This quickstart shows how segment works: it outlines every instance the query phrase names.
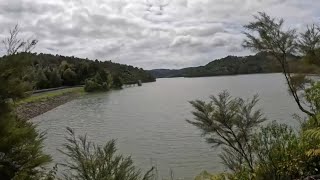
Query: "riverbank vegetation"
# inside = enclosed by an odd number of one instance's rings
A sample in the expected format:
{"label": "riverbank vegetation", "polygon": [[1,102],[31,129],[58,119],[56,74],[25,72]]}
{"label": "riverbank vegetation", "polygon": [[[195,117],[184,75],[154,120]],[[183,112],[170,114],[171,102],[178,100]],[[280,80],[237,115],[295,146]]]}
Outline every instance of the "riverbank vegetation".
{"label": "riverbank vegetation", "polygon": [[265,125],[261,125],[265,120],[261,111],[255,108],[257,101],[257,96],[247,101],[240,98],[233,98],[226,92],[211,97],[210,102],[199,101],[192,101],[191,103],[195,109],[193,113],[196,119],[187,121],[201,129],[209,144],[222,148],[221,158],[226,167],[230,170],[230,173],[211,175],[204,171],[198,178],[204,177],[211,179],[273,179],[277,180],[296,179],[320,179],[320,155],[319,151],[320,139],[319,123],[320,111],[320,89],[319,82],[309,77],[303,72],[292,74],[292,67],[289,61],[289,57],[293,54],[297,54],[301,56],[301,65],[305,64],[306,67],[313,67],[315,70],[319,68],[320,56],[320,28],[314,25],[309,26],[305,32],[299,34],[293,29],[284,29],[284,20],[272,18],[263,12],[255,16],[255,21],[245,26],[247,30],[244,34],[248,37],[244,42],[244,47],[250,48],[256,51],[271,54],[281,68],[287,84],[289,93],[291,94],[300,110],[306,115],[307,119],[303,119],[298,117],[301,123],[301,127],[297,132],[288,125],[272,122]]}
{"label": "riverbank vegetation", "polygon": [[[35,90],[60,87],[65,86],[86,85],[90,91],[96,90],[108,90],[113,87],[120,88],[124,84],[129,84],[140,81],[145,82],[152,82],[156,80],[152,75],[140,68],[134,67],[133,66],[120,64],[109,61],[102,61],[85,59],[73,57],[69,57],[58,55],[45,54],[41,53],[39,54],[30,52],[39,41],[35,39],[30,39],[25,41],[18,37],[20,30],[17,24],[10,32],[8,38],[4,39],[3,42],[7,55],[0,58],[1,66],[6,69],[6,73],[10,73],[10,77],[20,81],[31,90]],[[24,66],[24,69],[29,73],[12,73],[17,66]],[[4,71],[1,74],[6,75]]]}
{"label": "riverbank vegetation", "polygon": [[[23,119],[16,114],[15,105],[34,103],[45,101],[66,95],[75,94],[80,88],[43,93],[37,96],[28,97],[31,90],[44,88],[57,87],[64,85],[71,86],[81,84],[85,78],[92,78],[99,83],[108,80],[113,80],[116,87],[122,84],[122,80],[128,82],[140,80],[145,82],[154,81],[154,78],[143,70],[130,66],[117,64],[110,62],[106,62],[92,61],[70,57],[56,56],[32,53],[30,52],[39,41],[33,39],[25,40],[18,38],[19,32],[18,25],[10,31],[9,37],[3,40],[7,52],[6,56],[0,58],[0,146],[0,179],[7,180],[15,179],[13,180],[59,179],[56,175],[56,168],[48,169],[48,164],[52,162],[51,156],[43,152],[43,141],[45,138],[45,133],[36,130],[36,125]],[[66,178],[91,179],[121,179],[133,180],[142,179],[151,179],[150,172],[142,177],[139,169],[134,167],[130,157],[126,158],[115,154],[115,144],[112,140],[103,147],[99,147],[80,138],[75,141],[70,141],[65,145],[64,150],[71,160],[70,162],[79,162],[75,168],[86,167],[82,169],[76,175],[73,168],[71,168]],[[96,157],[96,161],[92,165],[90,170],[89,159],[81,159],[82,157],[91,158]],[[68,152],[77,154],[81,150],[83,156],[77,156],[75,160]],[[103,167],[99,173],[96,165],[102,165]],[[108,81],[108,88],[112,87],[111,81]],[[82,149],[79,149],[79,144],[84,142]],[[95,176],[89,176],[88,172]]]}
{"label": "riverbank vegetation", "polygon": [[[142,69],[131,66],[114,63],[110,61],[101,62],[97,60],[93,61],[87,59],[83,59],[72,57],[68,57],[57,55],[29,53],[30,52],[21,52],[9,56],[5,56],[0,59],[2,66],[13,67],[9,64],[24,65],[28,72],[21,77],[24,82],[28,83],[32,86],[31,89],[44,89],[65,86],[85,85],[86,81],[95,82],[99,84],[101,80],[106,80],[105,83],[108,83],[108,88],[112,86],[110,80],[114,80],[115,84],[114,85],[118,87],[123,83],[123,84],[140,81],[145,82],[152,82],[156,80],[148,73]],[[107,78],[102,76],[109,76]]]}

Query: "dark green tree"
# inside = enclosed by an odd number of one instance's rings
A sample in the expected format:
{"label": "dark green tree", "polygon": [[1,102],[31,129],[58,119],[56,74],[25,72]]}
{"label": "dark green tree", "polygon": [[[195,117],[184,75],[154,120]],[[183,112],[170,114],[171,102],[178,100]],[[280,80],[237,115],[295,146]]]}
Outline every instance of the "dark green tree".
{"label": "dark green tree", "polygon": [[121,89],[123,85],[123,81],[121,77],[117,75],[116,75],[114,76],[113,77],[113,87],[117,89]]}
{"label": "dark green tree", "polygon": [[36,83],[37,90],[38,89],[42,89],[49,88],[49,85],[50,83],[46,75],[43,70],[38,70],[36,78],[37,78]]}
{"label": "dark green tree", "polygon": [[75,84],[77,80],[77,76],[76,73],[71,69],[69,68],[64,71],[62,76],[64,81],[63,82],[64,85],[71,85],[69,86],[75,85]]}
{"label": "dark green tree", "polygon": [[60,75],[58,70],[57,69],[53,69],[49,74],[49,78],[48,79],[50,83],[50,87],[59,87],[63,84],[62,83],[61,75]]}
{"label": "dark green tree", "polygon": [[14,38],[13,42],[8,41],[9,38],[5,41],[9,43],[7,50],[10,54],[0,60],[0,130],[0,179],[6,180],[15,179],[40,179],[43,175],[43,167],[51,160],[50,156],[44,154],[42,148],[43,134],[38,132],[35,127],[29,122],[24,121],[17,118],[12,109],[12,101],[25,96],[25,92],[32,89],[32,85],[28,82],[24,78],[28,72],[26,72],[30,60],[28,53],[15,54],[24,46],[16,45],[24,41],[17,39],[18,30],[16,26],[10,33]]}

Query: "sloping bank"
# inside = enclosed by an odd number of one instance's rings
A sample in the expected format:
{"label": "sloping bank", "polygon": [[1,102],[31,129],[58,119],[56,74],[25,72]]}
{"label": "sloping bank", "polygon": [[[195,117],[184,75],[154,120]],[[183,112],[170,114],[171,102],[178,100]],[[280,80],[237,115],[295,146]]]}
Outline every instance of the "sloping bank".
{"label": "sloping bank", "polygon": [[31,119],[46,112],[51,110],[59,106],[75,99],[85,94],[83,87],[77,87],[73,88],[63,89],[53,91],[36,94],[21,100],[15,103],[17,116],[21,118],[27,120]]}

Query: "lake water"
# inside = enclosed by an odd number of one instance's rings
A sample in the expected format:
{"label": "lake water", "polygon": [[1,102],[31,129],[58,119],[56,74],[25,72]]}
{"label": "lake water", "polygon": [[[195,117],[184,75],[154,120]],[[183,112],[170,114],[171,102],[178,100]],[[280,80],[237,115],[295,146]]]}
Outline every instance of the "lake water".
{"label": "lake water", "polygon": [[140,87],[130,87],[122,90],[88,95],[63,105],[38,117],[34,118],[34,122],[39,123],[40,130],[47,130],[46,151],[51,154],[56,162],[62,162],[64,157],[56,150],[64,143],[65,127],[71,127],[79,134],[87,134],[90,140],[102,144],[111,139],[117,139],[117,146],[120,152],[126,155],[131,155],[138,167],[145,171],[153,165],[156,165],[161,176],[168,177],[170,169],[174,172],[175,177],[191,179],[203,170],[211,172],[220,172],[225,170],[218,156],[220,149],[212,149],[200,135],[200,131],[185,121],[185,119],[192,119],[191,112],[192,108],[188,101],[197,99],[208,100],[209,95],[215,95],[224,90],[228,90],[232,95],[247,98],[259,93],[260,98],[259,105],[264,111],[267,118],[292,125],[298,124],[291,116],[299,110],[288,93],[285,81],[281,74],[261,74],[256,75],[223,76],[217,77],[159,79],[154,83],[147,83]]}

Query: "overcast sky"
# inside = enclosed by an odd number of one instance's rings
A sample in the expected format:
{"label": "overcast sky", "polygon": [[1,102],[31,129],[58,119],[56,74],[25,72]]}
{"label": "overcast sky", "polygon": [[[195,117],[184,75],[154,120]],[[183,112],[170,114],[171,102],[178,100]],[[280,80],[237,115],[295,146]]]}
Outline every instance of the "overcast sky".
{"label": "overcast sky", "polygon": [[[320,15],[320,0],[15,0],[14,0],[0,0],[0,39],[6,36],[9,28],[19,23],[23,36],[34,36],[40,41],[34,51],[39,52],[81,57],[92,59],[107,60],[128,64],[148,69],[157,68],[176,68],[203,65],[214,59],[230,55],[246,55],[252,53],[241,48],[241,44],[244,38],[242,34],[242,26],[252,20],[252,15],[259,11],[264,11],[273,16],[282,17],[286,20],[286,26],[302,30],[308,23],[318,23]],[[4,53],[1,45],[0,54]]]}

